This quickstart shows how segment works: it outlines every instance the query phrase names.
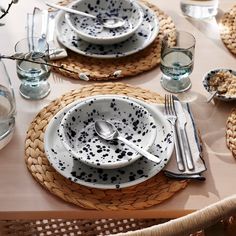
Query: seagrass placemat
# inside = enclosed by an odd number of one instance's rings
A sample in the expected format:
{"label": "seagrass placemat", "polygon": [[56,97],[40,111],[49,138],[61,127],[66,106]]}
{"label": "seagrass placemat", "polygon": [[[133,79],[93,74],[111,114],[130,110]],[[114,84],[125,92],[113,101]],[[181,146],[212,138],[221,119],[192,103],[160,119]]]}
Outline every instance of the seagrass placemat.
{"label": "seagrass placemat", "polygon": [[[89,77],[90,80],[108,80],[121,78],[131,76],[133,76],[152,69],[160,63],[161,39],[165,33],[167,33],[175,28],[173,20],[156,6],[146,1],[142,0],[141,2],[143,3],[151,9],[157,14],[159,21],[160,28],[159,33],[157,37],[152,44],[143,50],[134,54],[124,57],[120,58],[106,59],[93,58],[77,54],[77,53],[68,50],[68,57],[54,62],[56,65],[64,67],[79,73],[71,73],[67,71],[56,68],[53,68],[55,72],[57,72],[65,76],[76,79],[79,79],[85,75]],[[69,2],[66,0],[59,3],[64,5]]]}
{"label": "seagrass placemat", "polygon": [[236,21],[235,23],[236,15],[236,5],[234,5],[227,13],[226,11],[220,21],[220,27],[219,27],[221,38],[225,45],[232,54],[236,55]]}
{"label": "seagrass placemat", "polygon": [[226,140],[228,148],[232,151],[233,156],[236,158],[236,109],[233,109],[233,110],[227,120],[226,127]]}
{"label": "seagrass placemat", "polygon": [[187,186],[188,181],[184,180],[180,181],[168,179],[162,172],[148,180],[140,184],[126,188],[114,190],[105,190],[86,187],[75,183],[67,179],[55,171],[55,170],[49,163],[44,151],[44,133],[49,122],[56,113],[68,104],[78,99],[100,94],[122,94],[149,102],[159,103],[163,103],[163,98],[158,94],[142,88],[136,87],[122,83],[116,83],[106,82],[83,87],[81,89],[68,92],[52,102],[40,111],[34,119],[28,129],[25,144],[25,159],[28,169],[35,179],[45,188],[60,198],[66,201],[87,209],[98,209],[103,210],[108,209],[112,210],[121,209],[143,209],[160,203],[173,196],[179,191]]}

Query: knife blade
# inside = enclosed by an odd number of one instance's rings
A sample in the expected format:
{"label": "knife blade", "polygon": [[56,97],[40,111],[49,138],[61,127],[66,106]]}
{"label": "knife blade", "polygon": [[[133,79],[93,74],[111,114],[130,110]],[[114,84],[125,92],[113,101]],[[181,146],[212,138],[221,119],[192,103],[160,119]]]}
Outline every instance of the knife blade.
{"label": "knife blade", "polygon": [[184,110],[181,103],[177,97],[175,96],[173,96],[175,109],[176,110],[177,118],[177,122],[179,129],[178,129],[180,134],[181,140],[182,140],[181,145],[182,152],[186,154],[185,155],[187,167],[189,170],[193,170],[194,168],[193,160],[191,151],[188,138],[186,131],[186,127],[187,121]]}

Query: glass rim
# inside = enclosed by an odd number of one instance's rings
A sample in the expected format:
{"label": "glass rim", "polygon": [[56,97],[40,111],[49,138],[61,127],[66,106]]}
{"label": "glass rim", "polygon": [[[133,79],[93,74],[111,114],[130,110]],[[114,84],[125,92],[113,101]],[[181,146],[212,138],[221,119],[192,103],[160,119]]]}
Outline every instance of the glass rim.
{"label": "glass rim", "polygon": [[173,32],[175,32],[179,34],[179,33],[183,33],[191,37],[193,41],[191,46],[187,47],[184,48],[187,50],[192,48],[195,47],[196,43],[196,39],[195,37],[192,33],[182,30],[175,29],[173,30],[172,30],[167,33],[165,33],[162,39],[162,40],[167,36],[169,35]]}
{"label": "glass rim", "polygon": [[[41,37],[32,37],[28,38],[30,37],[26,37],[24,38],[23,38],[17,41],[14,46],[14,50],[17,54],[17,46],[21,43],[28,41],[27,45],[28,43],[28,45],[30,44],[29,40],[33,41],[31,40],[44,39]],[[49,45],[46,39],[45,38],[45,42],[44,43],[46,47],[46,50],[43,51],[43,53],[49,51]]]}

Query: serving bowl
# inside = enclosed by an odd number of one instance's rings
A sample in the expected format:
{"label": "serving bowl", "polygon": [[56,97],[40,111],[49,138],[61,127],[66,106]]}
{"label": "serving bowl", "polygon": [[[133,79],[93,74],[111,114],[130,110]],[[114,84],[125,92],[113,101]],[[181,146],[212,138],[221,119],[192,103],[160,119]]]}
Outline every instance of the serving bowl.
{"label": "serving bowl", "polygon": [[216,92],[217,93],[213,96],[219,100],[228,101],[236,100],[236,71],[235,71],[231,69],[213,69],[206,74],[203,79],[203,85],[206,90],[210,93],[212,94]]}
{"label": "serving bowl", "polygon": [[95,121],[100,120],[106,120],[114,124],[122,136],[146,150],[150,148],[156,137],[156,127],[154,118],[144,107],[126,97],[118,97],[114,98],[106,97],[97,97],[80,102],[71,108],[64,116],[59,127],[59,135],[62,142],[67,151],[72,154],[73,158],[77,159],[86,164],[97,168],[110,169],[118,168],[126,166],[132,163],[142,156],[120,141],[108,141],[104,140],[97,135],[94,128]]}
{"label": "serving bowl", "polygon": [[112,29],[106,28],[102,25],[100,20],[87,17],[76,14],[68,13],[65,14],[65,19],[70,28],[74,30],[78,35],[82,39],[93,44],[99,44],[106,45],[119,43],[127,39],[132,36],[141,25],[143,20],[143,13],[142,9],[140,5],[134,1],[130,0],[96,0],[98,1],[90,0],[77,0],[68,6],[73,9],[87,13],[95,16],[104,17],[108,18],[112,16],[122,18],[126,23],[121,27],[116,28]]}

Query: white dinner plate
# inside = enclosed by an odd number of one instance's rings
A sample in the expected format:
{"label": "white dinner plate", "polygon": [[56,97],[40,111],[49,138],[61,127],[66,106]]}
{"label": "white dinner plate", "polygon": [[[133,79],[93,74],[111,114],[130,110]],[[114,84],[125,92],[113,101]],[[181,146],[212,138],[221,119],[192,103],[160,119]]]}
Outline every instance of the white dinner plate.
{"label": "white dinner plate", "polygon": [[142,8],[144,12],[144,18],[142,24],[132,37],[131,37],[125,41],[118,44],[110,45],[101,45],[91,44],[79,38],[76,32],[71,29],[65,20],[65,13],[62,11],[58,14],[57,19],[56,27],[57,37],[60,43],[64,45],[67,48],[79,54],[85,55],[90,57],[101,58],[112,58],[123,57],[137,52],[145,48],[153,42],[157,35],[159,31],[159,23],[158,19],[156,15],[152,10],[145,6],[146,5],[141,4]]}
{"label": "white dinner plate", "polygon": [[[76,101],[59,111],[50,121],[45,132],[44,144],[46,156],[53,167],[63,176],[74,182],[85,186],[103,189],[109,189],[122,188],[132,186],[142,182],[152,177],[165,167],[171,156],[173,149],[173,137],[171,133],[171,128],[169,123],[160,112],[155,109],[150,105],[140,100],[135,99],[133,100],[146,108],[153,116],[155,120],[157,129],[157,134],[156,139],[150,149],[150,152],[159,157],[162,161],[158,164],[153,162],[143,157],[142,157],[135,162],[125,167],[110,170],[108,169],[101,169],[88,166],[72,156],[64,147],[61,142],[59,135],[59,125],[65,113],[79,101]],[[112,97],[116,96],[121,97],[125,96],[112,95]],[[101,95],[104,96],[109,97],[109,95]]]}

